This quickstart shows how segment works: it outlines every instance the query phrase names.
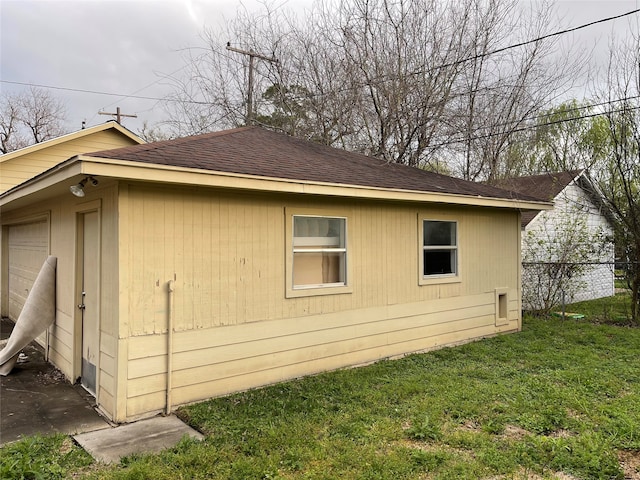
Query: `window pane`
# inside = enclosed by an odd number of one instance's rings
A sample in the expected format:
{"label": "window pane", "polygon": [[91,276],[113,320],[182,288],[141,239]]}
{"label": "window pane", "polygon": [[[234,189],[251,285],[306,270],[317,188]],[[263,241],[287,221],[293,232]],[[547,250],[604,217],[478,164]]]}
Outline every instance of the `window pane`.
{"label": "window pane", "polygon": [[456,274],[456,250],[424,250],[424,275],[435,275]]}
{"label": "window pane", "polygon": [[294,252],[293,279],[293,285],[297,286],[345,283],[345,265],[346,253],[342,252]]}
{"label": "window pane", "polygon": [[424,246],[456,246],[456,222],[438,221],[424,221]]}
{"label": "window pane", "polygon": [[345,244],[345,218],[339,218],[311,217],[298,216],[294,216],[294,247],[317,247],[344,248]]}

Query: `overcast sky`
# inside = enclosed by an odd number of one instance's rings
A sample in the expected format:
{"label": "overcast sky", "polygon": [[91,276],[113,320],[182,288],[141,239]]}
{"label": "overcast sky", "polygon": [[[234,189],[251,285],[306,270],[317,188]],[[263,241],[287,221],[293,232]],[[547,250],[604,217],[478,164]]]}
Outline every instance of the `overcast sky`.
{"label": "overcast sky", "polygon": [[[234,16],[239,6],[252,10],[260,7],[258,0],[82,0],[0,0],[0,91],[15,92],[28,87],[7,82],[16,82],[117,94],[121,96],[49,90],[66,105],[69,130],[78,130],[85,120],[88,127],[106,121],[110,117],[97,114],[100,110],[114,112],[118,105],[123,113],[137,115],[138,119],[124,119],[122,124],[137,132],[145,119],[151,123],[158,121],[161,113],[156,101],[128,98],[124,96],[164,97],[171,89],[161,78],[183,67],[182,50],[201,45],[200,35],[205,25],[213,27]],[[637,9],[640,0],[558,0],[557,5],[566,28]],[[583,30],[570,38],[588,48],[595,46],[594,56],[606,56],[608,37],[612,30],[622,34],[628,29],[628,18]],[[303,12],[313,0],[281,0],[286,6]]]}

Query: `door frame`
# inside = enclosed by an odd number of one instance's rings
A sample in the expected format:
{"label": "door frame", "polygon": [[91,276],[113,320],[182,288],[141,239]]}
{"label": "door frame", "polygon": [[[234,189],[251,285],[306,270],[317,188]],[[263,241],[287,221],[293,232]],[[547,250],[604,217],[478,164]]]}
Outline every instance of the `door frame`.
{"label": "door frame", "polygon": [[[101,307],[101,295],[102,287],[101,282],[102,250],[102,223],[101,200],[96,200],[77,205],[75,209],[75,260],[73,318],[74,319],[73,336],[73,378],[76,382],[81,379],[82,373],[83,323],[83,311],[77,307],[82,303],[83,277],[84,235],[84,214],[97,212],[98,220],[98,243],[97,247],[98,253],[98,287],[97,305],[98,317],[97,322],[98,326],[97,339],[98,345],[100,345]],[[99,351],[98,353],[98,365],[96,365],[96,388],[95,397],[98,402],[100,382]]]}

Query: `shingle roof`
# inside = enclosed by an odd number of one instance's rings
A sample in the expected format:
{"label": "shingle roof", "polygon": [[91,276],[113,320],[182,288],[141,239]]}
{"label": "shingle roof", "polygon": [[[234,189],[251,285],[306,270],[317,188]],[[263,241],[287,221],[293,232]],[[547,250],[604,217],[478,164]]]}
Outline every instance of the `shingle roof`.
{"label": "shingle roof", "polygon": [[326,183],[464,195],[504,199],[516,199],[526,201],[540,201],[536,198],[487,185],[463,180],[385,161],[296,138],[257,127],[243,127],[236,129],[91,153],[86,156],[199,169],[236,174]]}
{"label": "shingle roof", "polygon": [[[498,183],[499,187],[513,191],[513,192],[537,198],[541,201],[552,201],[559,194],[574,180],[583,172],[581,170],[568,171],[504,179]],[[521,220],[522,227],[526,227],[539,212],[536,211],[523,212]]]}

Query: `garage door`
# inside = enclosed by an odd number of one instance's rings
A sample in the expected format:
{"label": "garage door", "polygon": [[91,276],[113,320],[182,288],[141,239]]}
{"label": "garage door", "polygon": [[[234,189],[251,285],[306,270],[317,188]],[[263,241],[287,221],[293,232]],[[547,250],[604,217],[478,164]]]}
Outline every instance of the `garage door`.
{"label": "garage door", "polygon": [[48,222],[46,218],[40,221],[9,226],[8,233],[8,264],[9,268],[8,283],[9,303],[8,307],[9,318],[16,321],[24,305],[25,301],[42,266],[48,255]]}

